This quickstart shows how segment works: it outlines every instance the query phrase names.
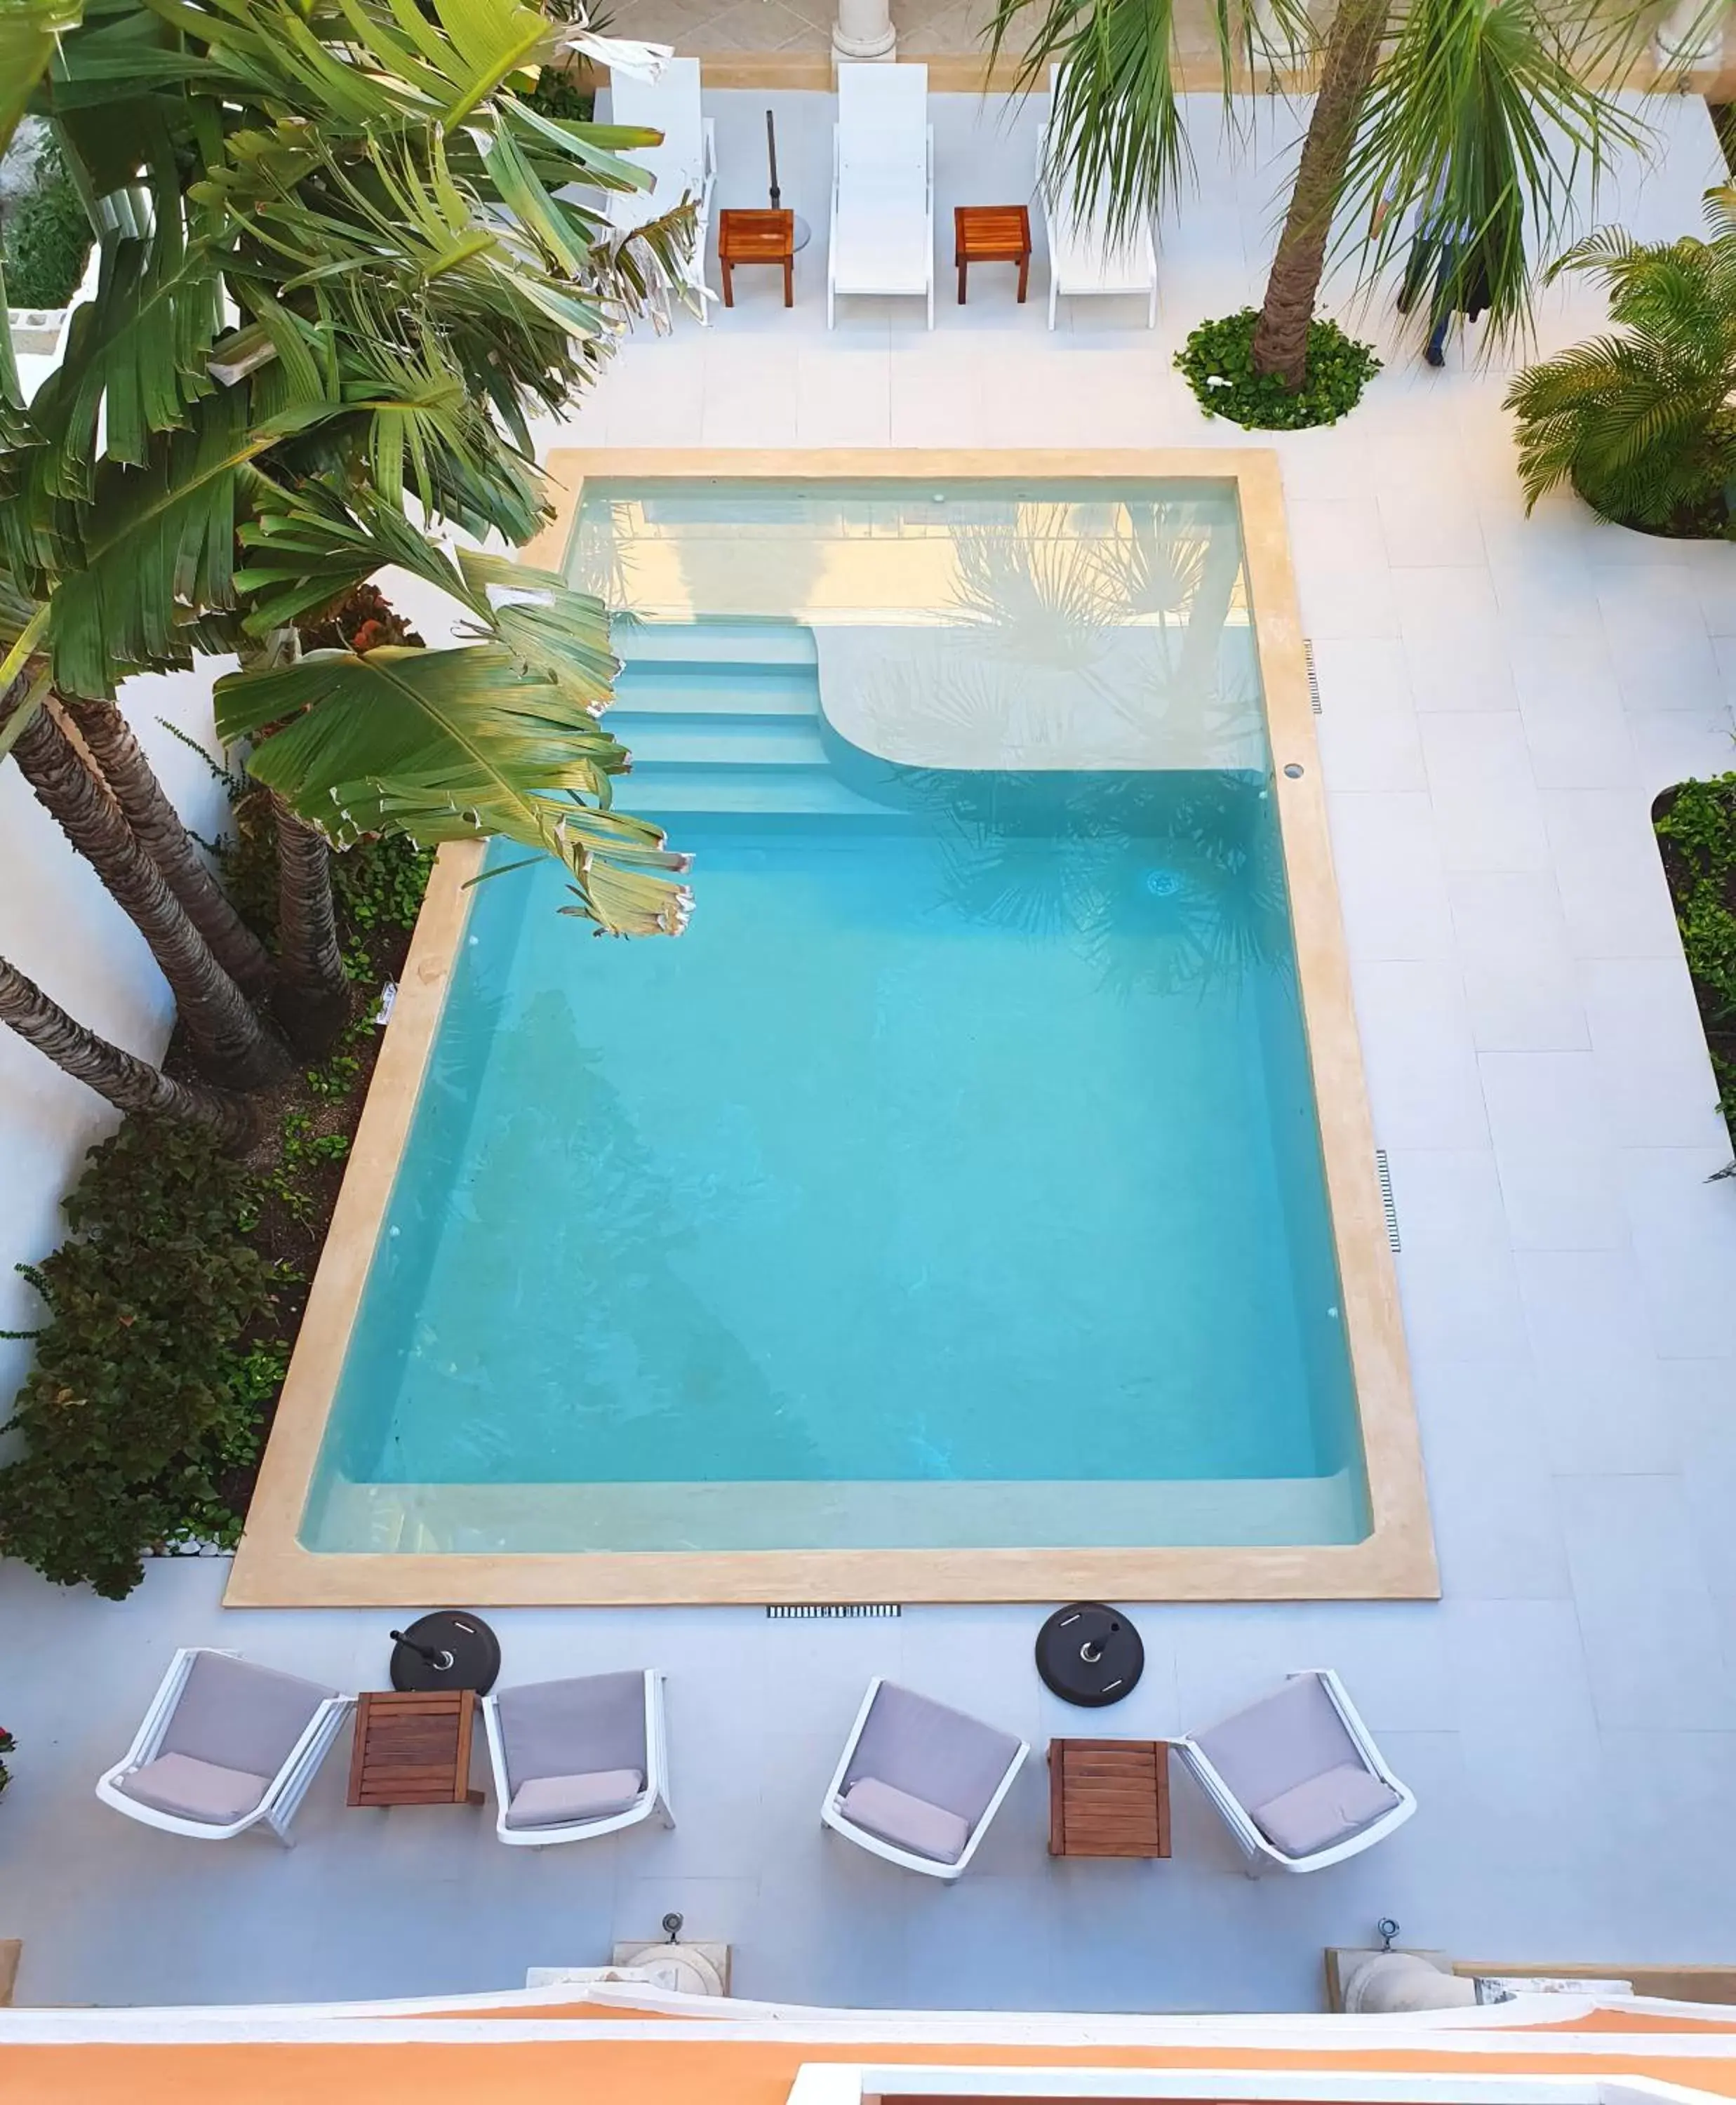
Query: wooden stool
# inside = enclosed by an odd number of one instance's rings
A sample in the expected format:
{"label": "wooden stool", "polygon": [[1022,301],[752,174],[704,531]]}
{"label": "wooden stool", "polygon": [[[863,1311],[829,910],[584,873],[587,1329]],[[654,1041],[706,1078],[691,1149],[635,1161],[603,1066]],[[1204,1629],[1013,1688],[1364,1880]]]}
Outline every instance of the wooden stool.
{"label": "wooden stool", "polygon": [[472,1690],[431,1692],[364,1692],[358,1699],[348,1804],[374,1807],[483,1803],[483,1793],[468,1785],[477,1699]]}
{"label": "wooden stool", "polygon": [[1050,1798],[1049,1854],[1069,1857],[1168,1858],[1170,1854],[1169,1741],[1059,1739],[1049,1742]]}
{"label": "wooden stool", "polygon": [[732,270],[738,264],[781,265],[784,274],[784,306],[793,306],[793,269],[794,250],[794,215],[792,210],[723,210],[718,216],[718,252],[725,306],[733,306]]}
{"label": "wooden stool", "polygon": [[966,304],[968,271],[970,262],[1013,261],[1018,266],[1018,302],[1023,304],[1027,297],[1031,247],[1028,208],[1020,206],[955,207],[955,262],[958,273],[958,304]]}

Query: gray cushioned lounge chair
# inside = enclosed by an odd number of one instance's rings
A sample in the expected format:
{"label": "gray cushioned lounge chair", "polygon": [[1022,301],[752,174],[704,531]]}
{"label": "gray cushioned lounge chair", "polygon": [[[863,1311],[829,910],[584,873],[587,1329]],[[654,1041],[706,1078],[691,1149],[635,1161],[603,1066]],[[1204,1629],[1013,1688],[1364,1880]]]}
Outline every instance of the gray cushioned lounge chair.
{"label": "gray cushioned lounge chair", "polygon": [[1029,1750],[1022,1741],[879,1677],[870,1683],[821,1807],[821,1821],[864,1849],[914,1871],[951,1882],[962,1875]]}
{"label": "gray cushioned lounge chair", "polygon": [[520,1846],[539,1846],[593,1838],[657,1817],[672,1827],[662,1674],[647,1670],[602,1674],[508,1687],[485,1698],[482,1708],[498,1805],[497,1832],[502,1842]]}
{"label": "gray cushioned lounge chair", "polygon": [[1312,1669],[1290,1676],[1282,1689],[1206,1732],[1177,1741],[1179,1752],[1247,1854],[1251,1876],[1270,1863],[1294,1872],[1313,1871],[1357,1854],[1391,1834],[1416,1811],[1415,1796],[1389,1770],[1335,1672]]}
{"label": "gray cushioned lounge chair", "polygon": [[177,1651],[134,1741],[123,1760],[104,1775],[95,1787],[99,1799],[129,1817],[159,1829],[199,1839],[224,1840],[260,1824],[287,1847],[289,1825],[354,1703],[354,1698],[293,1675],[253,1664],[224,1651],[187,1647]]}

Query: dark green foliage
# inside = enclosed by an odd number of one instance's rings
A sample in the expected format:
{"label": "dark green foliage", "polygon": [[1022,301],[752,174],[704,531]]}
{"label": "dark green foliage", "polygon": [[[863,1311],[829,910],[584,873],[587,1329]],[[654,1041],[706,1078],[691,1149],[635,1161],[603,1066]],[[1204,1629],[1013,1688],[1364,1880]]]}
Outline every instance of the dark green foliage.
{"label": "dark green foliage", "polygon": [[[16,1741],[10,1732],[0,1727],[0,1758],[16,1751]],[[0,1795],[3,1794],[10,1781],[10,1772],[3,1759],[0,1759]]]}
{"label": "dark green foliage", "polygon": [[1709,780],[1685,782],[1662,798],[1656,822],[1686,955],[1704,1024],[1724,1116],[1736,1137],[1736,772]]}
{"label": "dark green foliage", "polygon": [[580,85],[565,68],[545,66],[539,69],[535,88],[517,91],[521,100],[544,115],[554,119],[588,123],[593,119],[595,99],[593,90]]}
{"label": "dark green foliage", "polygon": [[33,185],[16,199],[7,218],[5,231],[3,270],[8,305],[20,308],[52,309],[66,305],[82,279],[92,239],[92,226],[58,151],[51,145],[37,154]]}
{"label": "dark green foliage", "polygon": [[1205,411],[1251,429],[1296,429],[1335,423],[1354,406],[1381,363],[1371,347],[1351,337],[1331,320],[1317,318],[1309,324],[1305,384],[1293,393],[1277,376],[1256,373],[1251,351],[1259,311],[1251,307],[1224,319],[1203,322],[1191,333],[1174,360]]}
{"label": "dark green foliage", "polygon": [[433,851],[418,847],[405,836],[372,838],[333,856],[333,885],[341,913],[363,934],[392,928],[407,929],[413,927],[432,867]]}
{"label": "dark green foliage", "polygon": [[200,1128],[184,1123],[135,1118],[89,1153],[87,1169],[64,1204],[73,1236],[39,1267],[25,1269],[49,1307],[34,1367],[17,1397],[12,1423],[25,1436],[25,1453],[0,1472],[0,1548],[64,1584],[87,1582],[107,1598],[122,1598],[141,1577],[141,1551],[197,1539],[233,1540],[239,1524],[222,1496],[223,1478],[256,1459],[262,1355],[243,1348],[244,1334],[271,1315],[275,1279],[271,1267],[243,1237],[250,1204],[250,1176]]}

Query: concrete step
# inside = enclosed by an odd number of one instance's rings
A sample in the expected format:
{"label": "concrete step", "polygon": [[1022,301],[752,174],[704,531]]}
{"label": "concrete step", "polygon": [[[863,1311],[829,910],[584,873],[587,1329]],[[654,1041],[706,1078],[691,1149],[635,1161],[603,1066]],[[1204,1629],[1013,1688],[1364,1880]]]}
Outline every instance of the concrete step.
{"label": "concrete step", "polygon": [[749,766],[784,767],[825,767],[826,758],[817,718],[784,717],[772,715],[712,716],[671,713],[666,715],[640,714],[617,707],[606,718],[609,730],[633,753],[636,766],[651,762],[686,769],[698,766]]}
{"label": "concrete step", "polygon": [[638,623],[619,618],[611,623],[611,643],[617,655],[630,664],[732,663],[754,665],[815,666],[817,656],[812,632],[801,625],[763,621],[708,621],[696,623]]}
{"label": "concrete step", "polygon": [[608,715],[611,722],[627,713],[816,718],[818,714],[818,688],[815,668],[810,664],[754,664],[698,660],[633,660],[627,661],[615,683],[615,701]]}
{"label": "concrete step", "polygon": [[676,767],[651,761],[617,781],[615,793],[622,807],[642,816],[696,812],[763,812],[884,819],[898,817],[897,810],[855,794],[825,769],[746,766]]}

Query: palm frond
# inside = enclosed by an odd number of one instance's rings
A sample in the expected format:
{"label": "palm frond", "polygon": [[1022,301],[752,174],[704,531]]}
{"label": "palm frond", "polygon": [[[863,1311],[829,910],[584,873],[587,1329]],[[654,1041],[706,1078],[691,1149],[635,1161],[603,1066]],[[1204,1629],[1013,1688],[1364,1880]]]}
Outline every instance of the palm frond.
{"label": "palm frond", "polygon": [[365,654],[320,651],[279,671],[232,674],[217,686],[218,732],[228,741],[283,723],[255,752],[250,770],[338,842],[383,828],[404,832],[423,844],[498,834],[560,858],[570,873],[579,912],[607,933],[677,932],[687,917],[686,859],[670,851],[655,826],[611,809],[610,780],[627,767],[626,753],[556,681],[528,677],[523,655],[503,642],[488,641],[441,651],[388,646]]}
{"label": "palm frond", "polygon": [[1582,69],[1585,15],[1548,0],[1415,0],[1404,11],[1377,70],[1347,178],[1347,224],[1356,226],[1382,201],[1424,208],[1414,230],[1402,210],[1391,214],[1367,252],[1369,269],[1383,270],[1403,244],[1412,244],[1411,272],[1434,291],[1430,302],[1419,302],[1419,320],[1449,311],[1487,306],[1484,354],[1525,335],[1529,328],[1532,257],[1558,247],[1571,211],[1575,175],[1582,165],[1596,172],[1615,147],[1636,150],[1649,135],[1610,91],[1589,84]]}

